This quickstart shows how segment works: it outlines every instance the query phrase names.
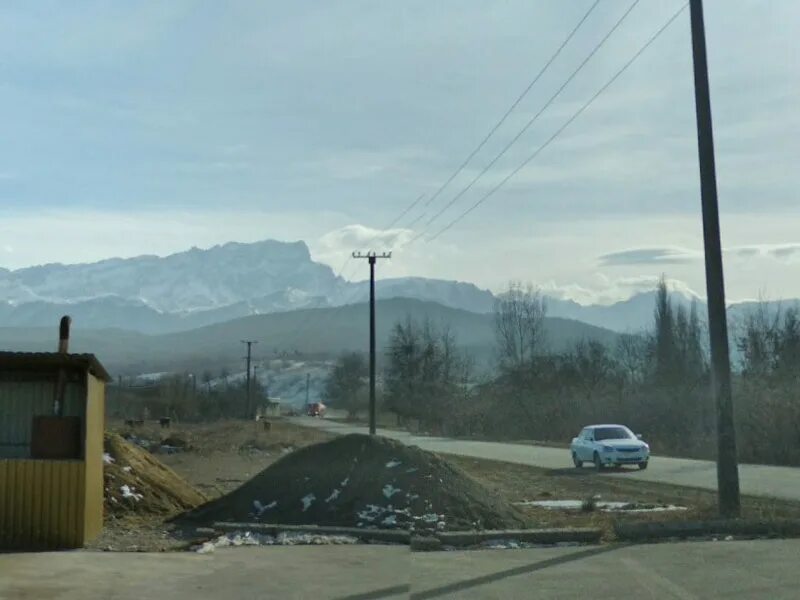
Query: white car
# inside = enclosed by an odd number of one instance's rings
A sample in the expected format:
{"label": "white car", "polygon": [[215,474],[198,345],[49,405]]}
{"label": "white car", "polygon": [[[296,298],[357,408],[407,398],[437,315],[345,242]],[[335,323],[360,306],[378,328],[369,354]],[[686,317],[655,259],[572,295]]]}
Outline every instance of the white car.
{"label": "white car", "polygon": [[592,425],[584,428],[577,437],[572,440],[570,448],[571,454],[575,467],[580,468],[584,462],[592,462],[597,470],[601,470],[605,466],[618,466],[626,464],[635,464],[641,469],[647,469],[650,453],[649,445],[643,441],[640,435],[636,435],[628,428],[622,425],[608,424],[604,425]]}

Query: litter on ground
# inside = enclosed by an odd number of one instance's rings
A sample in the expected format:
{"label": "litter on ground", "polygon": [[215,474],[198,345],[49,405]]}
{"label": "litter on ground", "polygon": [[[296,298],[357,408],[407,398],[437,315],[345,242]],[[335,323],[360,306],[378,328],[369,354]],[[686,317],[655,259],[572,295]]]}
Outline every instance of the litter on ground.
{"label": "litter on ground", "polygon": [[202,554],[212,553],[215,549],[226,547],[290,545],[348,545],[360,543],[358,539],[351,536],[341,535],[328,535],[304,533],[280,533],[274,536],[247,531],[226,534],[218,537],[214,540],[205,542],[200,546],[195,548],[195,552]]}

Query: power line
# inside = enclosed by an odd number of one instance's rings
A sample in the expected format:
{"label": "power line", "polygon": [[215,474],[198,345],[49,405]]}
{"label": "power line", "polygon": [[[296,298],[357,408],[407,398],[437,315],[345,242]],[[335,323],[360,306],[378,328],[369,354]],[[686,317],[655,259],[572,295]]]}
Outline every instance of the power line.
{"label": "power line", "polygon": [[635,7],[641,0],[635,0],[609,31],[570,75],[534,116],[529,120],[502,150],[461,190],[427,222],[425,226],[412,240],[413,241],[422,236],[427,228],[447,210],[452,206],[484,176],[528,130],[551,105],[564,90],[621,25]]}
{"label": "power line", "polygon": [[[414,208],[425,196],[425,194],[422,194],[383,229],[389,229],[394,226],[394,225]],[[369,242],[370,244],[375,238]]]}
{"label": "power line", "polygon": [[534,159],[548,146],[610,86],[615,82],[664,31],[668,28],[687,7],[688,3],[681,6],[648,40],[614,75],[549,138],[534,151],[527,159],[504,178],[470,207],[428,239],[426,241],[433,241],[456,224],[493,195],[514,176]]}
{"label": "power line", "polygon": [[506,111],[500,119],[460,165],[437,190],[426,203],[425,206],[430,206],[441,193],[463,170],[467,165],[497,131],[540,79],[547,70],[574,36],[600,2],[600,0],[595,1],[547,61],[534,78],[526,87]]}

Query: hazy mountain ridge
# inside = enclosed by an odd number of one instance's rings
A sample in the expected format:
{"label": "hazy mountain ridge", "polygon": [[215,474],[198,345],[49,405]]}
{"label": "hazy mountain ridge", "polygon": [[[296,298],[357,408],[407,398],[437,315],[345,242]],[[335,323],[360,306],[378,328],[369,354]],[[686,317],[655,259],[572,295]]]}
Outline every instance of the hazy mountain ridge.
{"label": "hazy mountain ridge", "polygon": [[[364,302],[369,298],[368,281],[349,282],[336,275],[329,266],[315,262],[305,242],[282,242],[267,240],[249,244],[233,242],[203,250],[195,248],[164,257],[148,255],[125,259],[117,258],[76,265],[51,264],[15,270],[0,269],[0,326],[32,327],[51,326],[66,312],[82,327],[126,329],[151,334],[186,331],[251,315],[266,314],[308,308],[321,308]],[[491,312],[495,301],[493,294],[470,283],[415,277],[378,279],[378,299],[409,298],[438,303],[444,306],[483,314]],[[620,332],[638,332],[652,327],[655,291],[646,291],[610,305],[583,305],[569,299],[547,298],[548,315],[576,320]],[[731,306],[730,314],[740,318],[754,307],[754,303],[746,302]],[[675,303],[689,308],[693,298],[676,291],[671,294]],[[707,309],[704,303],[698,299],[698,309],[704,318]],[[782,304],[786,306],[797,302],[790,299]]]}
{"label": "hazy mountain ridge", "polygon": [[[74,326],[70,349],[76,352],[94,352],[113,373],[142,373],[164,371],[196,370],[225,365],[241,366],[241,339],[252,339],[260,341],[254,352],[259,359],[298,353],[308,358],[321,359],[331,358],[344,351],[367,351],[369,325],[367,305],[353,304],[335,308],[301,309],[287,312],[248,316],[185,331],[156,335],[149,335],[118,329],[90,329]],[[377,336],[380,362],[392,328],[398,322],[410,317],[419,321],[428,320],[436,326],[447,326],[456,337],[459,345],[485,366],[493,360],[496,342],[493,316],[446,307],[438,303],[399,298],[378,301],[377,306]],[[550,317],[544,322],[547,345],[554,351],[568,351],[578,340],[593,339],[612,346],[619,334],[573,320]],[[57,341],[57,327],[0,327],[0,348],[27,351],[55,350]]]}

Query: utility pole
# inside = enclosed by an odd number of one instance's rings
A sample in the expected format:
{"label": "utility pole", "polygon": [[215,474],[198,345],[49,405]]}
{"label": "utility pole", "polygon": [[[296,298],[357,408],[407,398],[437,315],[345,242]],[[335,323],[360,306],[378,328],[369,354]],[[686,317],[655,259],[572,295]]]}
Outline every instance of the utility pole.
{"label": "utility pole", "polygon": [[310,377],[310,373],[307,373],[306,376],[305,400],[305,402],[306,407],[308,406],[309,402],[309,397]]}
{"label": "utility pole", "polygon": [[358,259],[367,258],[370,266],[370,351],[369,366],[370,378],[369,401],[369,431],[370,435],[375,435],[376,431],[376,401],[375,397],[376,379],[376,332],[375,309],[375,266],[377,259],[387,259],[391,258],[391,252],[387,253],[378,254],[374,252],[368,252],[365,254],[354,252],[352,257]]}
{"label": "utility pole", "polygon": [[247,368],[246,383],[246,397],[245,418],[248,419],[251,417],[251,369],[252,349],[252,345],[259,342],[252,340],[243,340],[240,342],[247,345],[246,368]]}
{"label": "utility pole", "polygon": [[733,409],[727,321],[715,165],[715,160],[702,0],[690,0],[690,6],[699,161],[701,188],[709,330],[712,368],[712,380],[713,396],[716,403],[718,447],[717,461],[718,503],[721,517],[738,517],[740,513],[740,491]]}

